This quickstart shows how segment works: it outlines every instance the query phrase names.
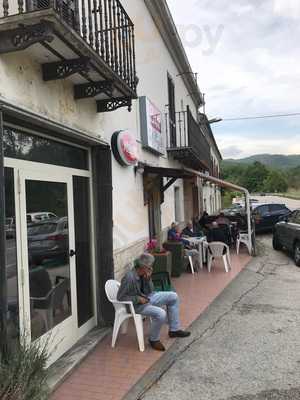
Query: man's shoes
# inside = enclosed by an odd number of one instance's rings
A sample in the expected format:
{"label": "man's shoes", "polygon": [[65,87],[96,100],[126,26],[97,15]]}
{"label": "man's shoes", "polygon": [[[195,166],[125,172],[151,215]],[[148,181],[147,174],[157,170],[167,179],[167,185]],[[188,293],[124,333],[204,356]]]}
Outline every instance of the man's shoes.
{"label": "man's shoes", "polygon": [[158,351],[165,351],[165,348],[163,344],[159,341],[150,341],[149,339],[150,346],[154,349]]}
{"label": "man's shoes", "polygon": [[169,336],[170,338],[174,338],[179,337],[177,338],[182,338],[190,336],[191,333],[188,331],[178,330],[176,331],[169,331]]}

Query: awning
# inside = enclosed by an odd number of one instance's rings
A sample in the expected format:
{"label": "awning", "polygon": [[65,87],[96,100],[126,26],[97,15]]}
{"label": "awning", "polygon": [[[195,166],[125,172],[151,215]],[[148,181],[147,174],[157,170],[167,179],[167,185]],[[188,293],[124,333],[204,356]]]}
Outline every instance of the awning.
{"label": "awning", "polygon": [[240,192],[244,193],[245,197],[246,210],[247,218],[248,243],[250,253],[254,254],[255,250],[255,249],[252,242],[252,236],[254,235],[254,231],[252,234],[251,216],[250,197],[249,191],[245,188],[234,184],[206,174],[187,168],[183,168],[187,172],[192,173],[197,176],[208,181],[212,182],[221,187],[232,189]]}
{"label": "awning", "polygon": [[189,179],[196,176],[211,182],[218,186],[230,189],[244,193],[245,197],[247,220],[248,245],[250,253],[254,254],[256,248],[253,246],[252,237],[254,236],[254,232],[252,232],[251,215],[250,200],[250,196],[249,191],[245,188],[209,175],[189,168],[173,168],[155,167],[147,164],[139,163],[136,170],[142,170],[145,175],[154,174],[158,176],[163,177],[171,178],[167,184],[161,188],[163,192],[167,189],[178,179]]}

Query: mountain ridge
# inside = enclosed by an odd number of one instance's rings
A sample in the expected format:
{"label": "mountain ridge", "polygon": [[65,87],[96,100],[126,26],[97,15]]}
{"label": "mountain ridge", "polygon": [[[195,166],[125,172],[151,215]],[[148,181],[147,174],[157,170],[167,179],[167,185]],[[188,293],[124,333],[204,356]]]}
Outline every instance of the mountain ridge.
{"label": "mountain ridge", "polygon": [[257,161],[269,167],[279,169],[285,169],[294,168],[300,166],[300,154],[287,155],[277,154],[271,154],[265,153],[263,154],[259,154],[239,159],[231,159],[231,158],[223,160],[223,165],[242,164],[251,164]]}

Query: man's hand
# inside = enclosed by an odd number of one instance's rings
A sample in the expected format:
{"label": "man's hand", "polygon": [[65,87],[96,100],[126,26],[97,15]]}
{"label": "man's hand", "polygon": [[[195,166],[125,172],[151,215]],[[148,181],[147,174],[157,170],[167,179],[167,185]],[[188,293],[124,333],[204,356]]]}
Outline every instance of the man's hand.
{"label": "man's hand", "polygon": [[149,301],[147,298],[139,296],[138,299],[139,304],[147,304]]}

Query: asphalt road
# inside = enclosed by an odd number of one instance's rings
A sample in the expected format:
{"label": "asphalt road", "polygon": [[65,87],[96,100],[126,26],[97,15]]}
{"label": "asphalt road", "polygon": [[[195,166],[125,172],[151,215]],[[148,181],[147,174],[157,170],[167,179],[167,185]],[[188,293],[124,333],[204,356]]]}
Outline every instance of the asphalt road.
{"label": "asphalt road", "polygon": [[274,203],[285,204],[290,210],[294,210],[295,209],[300,208],[300,200],[295,200],[278,196],[267,196],[269,195],[263,196],[259,196],[251,195],[251,198],[256,199],[261,203]]}
{"label": "asphalt road", "polygon": [[253,260],[211,305],[207,310],[192,326],[192,334],[190,338],[176,341],[173,347],[144,379],[126,399],[162,400],[280,400],[300,400],[300,336],[299,332],[300,318],[300,270],[287,255],[271,250],[271,237],[260,237],[261,245],[261,255]]}

